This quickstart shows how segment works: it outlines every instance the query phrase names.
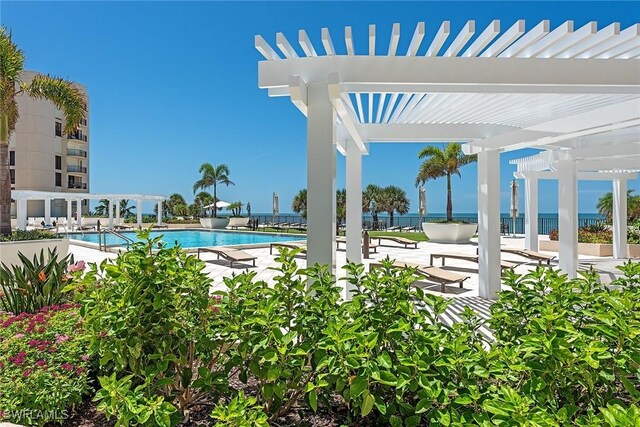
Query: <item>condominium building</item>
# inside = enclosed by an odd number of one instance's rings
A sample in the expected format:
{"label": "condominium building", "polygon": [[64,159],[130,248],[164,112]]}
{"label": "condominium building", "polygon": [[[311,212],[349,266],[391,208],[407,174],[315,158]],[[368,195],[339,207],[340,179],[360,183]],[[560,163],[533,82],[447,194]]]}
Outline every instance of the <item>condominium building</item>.
{"label": "condominium building", "polygon": [[[19,190],[32,190],[54,192],[85,193],[89,192],[90,162],[90,141],[88,116],[81,124],[76,132],[68,135],[64,133],[64,114],[49,101],[40,99],[35,99],[25,95],[19,95],[17,99],[20,116],[10,142],[10,165],[12,189]],[[43,217],[45,208],[43,201],[29,201],[27,207],[27,215],[31,217]],[[62,199],[53,199],[51,203],[51,213],[53,217],[66,216],[67,203]],[[21,79],[27,83],[34,78],[35,72],[25,71]],[[88,212],[88,200],[82,200],[82,213]],[[86,88],[78,84],[79,89],[86,94]]]}

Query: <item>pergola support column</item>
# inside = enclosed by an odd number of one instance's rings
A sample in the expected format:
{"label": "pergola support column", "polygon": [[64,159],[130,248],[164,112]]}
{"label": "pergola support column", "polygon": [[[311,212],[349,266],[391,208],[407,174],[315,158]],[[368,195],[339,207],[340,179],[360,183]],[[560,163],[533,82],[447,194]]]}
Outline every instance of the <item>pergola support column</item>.
{"label": "pergola support column", "polygon": [[525,183],[525,248],[534,251],[538,251],[538,243],[539,239],[538,232],[538,178],[526,178]]}
{"label": "pergola support column", "polygon": [[51,199],[46,198],[45,200],[44,198],[44,221],[46,225],[51,225]]}
{"label": "pergola support column", "polygon": [[307,94],[308,105],[307,126],[307,237],[308,242],[307,263],[310,266],[316,263],[329,266],[333,274],[335,274],[336,204],[336,164],[335,131],[336,116],[335,111],[330,101],[327,84],[308,85]]}
{"label": "pergola support column", "polygon": [[66,219],[67,223],[66,227],[68,231],[72,231],[72,218],[73,200],[71,199],[67,199],[66,202]]}
{"label": "pergola support column", "polygon": [[16,208],[17,228],[20,230],[26,230],[27,218],[27,199],[18,199],[16,202]]}
{"label": "pergola support column", "polygon": [[113,226],[113,200],[111,199],[109,199],[108,208],[109,212],[108,213],[108,226],[111,227]]}
{"label": "pergola support column", "polygon": [[82,201],[84,200],[80,199],[76,201],[76,208],[77,226],[78,228],[82,227]]}
{"label": "pergola support column", "polygon": [[[362,225],[362,154],[356,143],[352,140],[348,140],[346,146],[346,257],[349,262],[362,263],[362,235],[361,231]],[[345,286],[343,298],[350,301],[352,290],[350,284],[345,281]]]}
{"label": "pergola support column", "polygon": [[143,200],[139,199],[137,201],[136,211],[137,221],[137,227],[140,228],[142,227],[142,201]]}
{"label": "pergola support column", "polygon": [[162,201],[158,201],[157,204],[157,225],[162,225],[163,211],[163,203]]}
{"label": "pergola support column", "polygon": [[120,225],[120,218],[121,214],[120,209],[120,200],[116,200],[115,207],[115,223],[116,225]]}
{"label": "pergola support column", "polygon": [[500,218],[500,154],[498,150],[491,150],[478,153],[478,216],[479,292],[480,297],[487,299],[496,299],[498,293],[501,289]]}
{"label": "pergola support column", "polygon": [[623,259],[628,258],[627,231],[627,183],[626,179],[617,179],[612,182],[613,186],[612,190],[613,194],[613,257],[616,259]]}
{"label": "pergola support column", "polygon": [[578,239],[577,190],[577,173],[575,161],[570,160],[558,161],[558,193],[559,199],[558,203],[559,209],[558,221],[559,229],[559,266],[571,279],[576,277],[578,262]]}

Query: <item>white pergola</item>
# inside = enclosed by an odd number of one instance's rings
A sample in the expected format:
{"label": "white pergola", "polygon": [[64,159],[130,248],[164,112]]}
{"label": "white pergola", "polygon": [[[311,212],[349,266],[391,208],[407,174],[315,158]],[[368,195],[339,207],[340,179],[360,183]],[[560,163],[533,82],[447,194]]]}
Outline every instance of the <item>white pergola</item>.
{"label": "white pergola", "polygon": [[[530,147],[543,147],[596,134],[604,137],[612,131],[640,127],[640,23],[621,29],[617,22],[601,28],[593,21],[575,30],[572,20],[552,29],[547,19],[529,27],[521,19],[503,30],[498,20],[476,31],[475,21],[469,21],[456,33],[452,33],[450,21],[442,22],[425,43],[427,28],[424,22],[417,23],[405,52],[399,52],[400,26],[394,23],[388,43],[378,43],[374,24],[368,28],[368,46],[361,46],[357,55],[351,26],[344,29],[344,50],[337,51],[328,28],[322,28],[320,36],[324,54],[313,43],[305,30],[299,30],[296,48],[282,33],[276,33],[275,44],[279,53],[260,35],[255,36],[255,47],[266,59],[258,63],[259,87],[267,89],[270,96],[287,96],[307,118],[308,262],[335,265],[335,202],[336,150],[346,155],[347,225],[347,259],[361,262],[361,163],[370,143],[464,141],[464,152],[478,154],[478,215],[480,296],[494,299],[501,288],[500,253],[500,153]],[[558,173],[576,178],[575,162],[559,164]]]}
{"label": "white pergola", "polygon": [[[45,214],[44,220],[46,224],[51,224],[51,200],[60,199],[66,200],[67,204],[67,225],[72,223],[73,202],[76,201],[76,211],[80,213],[82,200],[100,200],[105,199],[109,200],[109,213],[108,226],[114,226],[114,203],[115,205],[115,217],[116,223],[120,223],[120,200],[136,200],[137,225],[142,226],[142,205],[143,201],[153,201],[157,203],[158,210],[157,221],[158,225],[162,224],[162,203],[168,197],[157,195],[127,194],[111,194],[75,193],[53,192],[26,190],[11,190],[12,197],[16,202],[16,207],[17,229],[25,230],[27,223],[27,201],[32,200],[44,200]],[[80,227],[82,219],[81,215],[78,215],[78,224]]]}
{"label": "white pergola", "polygon": [[637,179],[640,168],[640,126],[563,141],[546,146],[545,150],[535,155],[510,161],[518,167],[513,177],[525,180],[525,247],[532,250],[538,250],[538,180],[558,180],[559,255],[560,267],[571,275],[575,276],[578,260],[578,238],[577,234],[578,222],[576,181],[612,181],[613,207],[613,256],[617,259],[624,259],[628,257],[627,235],[627,180]]}

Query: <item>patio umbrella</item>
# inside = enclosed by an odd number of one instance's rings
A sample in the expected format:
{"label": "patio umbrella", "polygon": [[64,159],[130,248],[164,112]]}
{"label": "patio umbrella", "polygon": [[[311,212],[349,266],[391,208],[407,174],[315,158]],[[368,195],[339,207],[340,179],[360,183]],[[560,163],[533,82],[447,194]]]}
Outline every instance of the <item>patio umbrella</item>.
{"label": "patio umbrella", "polygon": [[516,219],[518,215],[519,206],[518,205],[518,184],[516,179],[514,178],[511,184],[511,190],[510,211],[510,215],[512,219],[513,230],[513,234],[515,237],[515,231]]}
{"label": "patio umbrella", "polygon": [[279,217],[279,200],[278,193],[274,192],[273,195],[273,220],[275,223],[275,219],[278,215]]}
{"label": "patio umbrella", "polygon": [[[423,216],[424,217],[426,221],[427,210],[426,197],[426,193],[424,187],[420,187],[419,190],[419,207],[418,211],[419,215],[419,224],[420,222],[421,224]],[[421,227],[420,223],[418,227]]]}
{"label": "patio umbrella", "polygon": [[204,207],[206,209],[211,209],[215,207],[213,206],[216,206],[218,210],[225,208],[231,205],[230,204],[230,203],[220,200],[215,203],[216,204],[211,204]]}

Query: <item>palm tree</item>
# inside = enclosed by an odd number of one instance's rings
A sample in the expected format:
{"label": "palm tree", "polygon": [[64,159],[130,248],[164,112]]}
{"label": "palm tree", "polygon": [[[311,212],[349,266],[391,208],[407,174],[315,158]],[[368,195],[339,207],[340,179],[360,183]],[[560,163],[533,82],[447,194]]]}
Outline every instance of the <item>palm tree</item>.
{"label": "palm tree", "polygon": [[[374,224],[378,223],[378,212],[381,212],[380,205],[380,201],[382,193],[382,188],[374,184],[369,184],[363,192],[362,199],[362,211],[365,213],[371,213],[373,220]],[[375,204],[375,209],[372,213],[371,208],[371,204],[372,200]]]}
{"label": "palm tree", "polygon": [[134,215],[133,214],[134,206],[129,206],[129,199],[121,199],[119,203],[120,214],[122,218],[127,218]]}
{"label": "palm tree", "polygon": [[197,209],[198,215],[200,215],[201,211],[205,209],[204,207],[212,204],[214,200],[213,196],[210,193],[202,191],[203,192],[200,192],[195,196],[193,205],[198,208]]}
{"label": "palm tree", "polygon": [[462,151],[460,143],[452,143],[443,148],[439,148],[435,146],[428,146],[423,148],[418,155],[419,159],[427,158],[420,166],[418,174],[415,182],[416,186],[424,185],[426,181],[446,176],[447,180],[447,222],[453,221],[452,206],[451,183],[451,175],[455,174],[460,176],[459,169],[463,166],[476,161],[477,155],[465,155]]}
{"label": "palm tree", "polygon": [[230,204],[227,208],[227,210],[232,212],[232,216],[235,217],[240,217],[243,205],[242,202],[238,201],[239,202],[234,202]]}
{"label": "palm tree", "polygon": [[307,219],[307,190],[302,188],[294,198],[292,205],[292,211],[300,214],[303,219]]}
{"label": "palm tree", "polygon": [[336,214],[338,224],[344,223],[346,219],[346,189],[339,189],[336,193]]}
{"label": "palm tree", "polygon": [[[634,222],[640,219],[640,195],[634,195],[634,190],[627,190],[627,212],[628,222]],[[598,201],[597,206],[599,213],[605,218],[606,222],[611,223],[613,215],[613,194],[609,192],[603,195]]]}
{"label": "palm tree", "polygon": [[86,99],[76,85],[63,79],[39,74],[35,75],[29,83],[20,81],[24,69],[25,57],[23,53],[13,41],[11,34],[5,27],[1,25],[0,30],[0,234],[11,234],[10,214],[11,208],[11,188],[9,158],[9,139],[15,129],[19,114],[16,96],[23,94],[38,99],[47,99],[63,112],[65,117],[64,129],[67,134],[75,132],[80,123],[86,116]]}
{"label": "palm tree", "polygon": [[394,226],[394,212],[397,212],[402,215],[408,213],[410,203],[404,190],[396,186],[391,185],[382,189],[380,200],[380,210],[389,213],[390,226]]}
{"label": "palm tree", "polygon": [[175,207],[179,205],[187,205],[186,201],[182,195],[178,193],[173,193],[165,203],[165,209],[169,214],[174,215],[179,215],[174,212],[175,211]]}
{"label": "palm tree", "polygon": [[108,216],[109,208],[109,200],[107,199],[101,199],[95,209],[95,214],[98,216]]}
{"label": "palm tree", "polygon": [[199,171],[202,175],[200,179],[194,183],[193,188],[194,195],[199,189],[204,190],[213,187],[213,201],[214,207],[212,216],[217,217],[217,184],[223,184],[227,186],[231,185],[235,185],[229,178],[229,169],[226,164],[222,164],[215,166],[209,163],[204,163],[200,166]]}

